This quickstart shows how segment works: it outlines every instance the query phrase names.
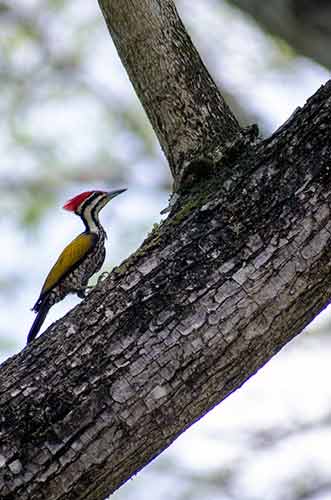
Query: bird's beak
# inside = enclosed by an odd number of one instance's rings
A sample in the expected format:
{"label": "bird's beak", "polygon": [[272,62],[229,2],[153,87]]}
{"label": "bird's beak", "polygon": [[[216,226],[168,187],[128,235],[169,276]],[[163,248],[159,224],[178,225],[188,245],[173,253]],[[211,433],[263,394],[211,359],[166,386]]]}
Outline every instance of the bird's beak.
{"label": "bird's beak", "polygon": [[126,191],[127,190],[126,188],[124,189],[114,190],[107,192],[108,198],[108,200],[110,200],[122,193]]}

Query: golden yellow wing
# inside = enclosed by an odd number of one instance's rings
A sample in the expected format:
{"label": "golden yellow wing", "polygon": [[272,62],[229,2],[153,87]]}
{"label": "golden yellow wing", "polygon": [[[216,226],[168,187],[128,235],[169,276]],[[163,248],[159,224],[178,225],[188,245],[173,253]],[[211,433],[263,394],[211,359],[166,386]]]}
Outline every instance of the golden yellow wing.
{"label": "golden yellow wing", "polygon": [[93,247],[97,238],[95,234],[90,234],[82,233],[71,242],[65,248],[52,268],[47,277],[40,294],[43,295],[53,288],[56,284],[76,266]]}

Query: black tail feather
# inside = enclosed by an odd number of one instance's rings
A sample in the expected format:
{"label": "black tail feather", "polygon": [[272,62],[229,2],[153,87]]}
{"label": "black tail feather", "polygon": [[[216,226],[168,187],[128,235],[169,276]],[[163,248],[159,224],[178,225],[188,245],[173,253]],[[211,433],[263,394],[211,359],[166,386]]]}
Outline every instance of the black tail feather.
{"label": "black tail feather", "polygon": [[29,344],[37,335],[47,315],[50,308],[50,305],[46,302],[42,304],[33,323],[28,335],[27,340],[27,344]]}

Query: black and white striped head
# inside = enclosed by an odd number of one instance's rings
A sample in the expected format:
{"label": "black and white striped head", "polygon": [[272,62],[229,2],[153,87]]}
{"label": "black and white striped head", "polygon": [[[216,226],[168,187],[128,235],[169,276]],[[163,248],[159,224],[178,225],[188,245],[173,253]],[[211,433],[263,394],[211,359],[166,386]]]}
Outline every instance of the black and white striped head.
{"label": "black and white striped head", "polygon": [[87,191],[82,193],[67,201],[63,207],[63,208],[80,216],[88,229],[93,230],[99,225],[98,215],[101,209],[112,199],[127,190],[125,189],[118,189],[120,190],[106,191]]}

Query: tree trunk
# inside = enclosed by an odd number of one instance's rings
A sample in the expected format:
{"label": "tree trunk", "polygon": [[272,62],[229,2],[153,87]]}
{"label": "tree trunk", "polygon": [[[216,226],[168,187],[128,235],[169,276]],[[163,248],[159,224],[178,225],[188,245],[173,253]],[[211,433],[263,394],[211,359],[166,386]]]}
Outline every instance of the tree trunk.
{"label": "tree trunk", "polygon": [[202,157],[213,159],[216,153],[212,148],[216,146],[219,154],[233,142],[241,137],[241,131],[236,119],[224,101],[180,21],[173,0],[98,0],[109,30],[119,54],[140,100],[149,118],[168,161],[175,183],[175,191],[179,188],[187,164]]}
{"label": "tree trunk", "polygon": [[[327,304],[330,294],[331,246],[330,196],[331,142],[331,83],[328,83],[273,136],[262,142],[250,142],[250,137],[237,126],[219,137],[217,124],[201,125],[200,131],[210,129],[211,139],[195,146],[192,138],[183,158],[177,158],[172,169],[176,179],[181,179],[176,202],[167,220],[153,230],[140,249],[120,266],[79,305],[24,350],[4,363],[0,371],[0,499],[41,500],[104,499],[163,450],[183,431],[240,386],[306,325]],[[112,22],[122,13],[128,24],[131,13],[148,19],[158,12],[156,1],[99,1]],[[197,123],[198,104],[186,107],[183,101],[181,110],[188,136]],[[162,140],[172,136],[170,112],[159,117],[165,124],[159,129],[168,131]],[[236,124],[226,106],[219,105],[220,122]],[[133,23],[130,36],[154,53],[148,36],[135,36]],[[203,93],[215,95],[215,88],[208,75]],[[194,103],[187,95],[196,93],[195,82],[181,96]],[[154,94],[158,79],[149,81],[150,96]],[[112,28],[120,39],[122,29],[115,24]],[[184,30],[172,7],[179,32]],[[139,11],[140,4],[151,10],[143,13]],[[141,74],[139,69],[130,76],[134,80]],[[146,100],[145,107],[154,106],[154,100]],[[161,56],[175,58],[175,54],[170,51]],[[199,151],[197,158],[191,155],[191,151]]]}
{"label": "tree trunk", "polygon": [[331,52],[325,48],[330,46],[331,42],[331,3],[327,0],[271,0],[264,2],[260,0],[230,0],[230,2],[255,18],[256,21],[269,32],[278,37],[282,38],[299,53],[314,60],[330,69],[331,67]]}

